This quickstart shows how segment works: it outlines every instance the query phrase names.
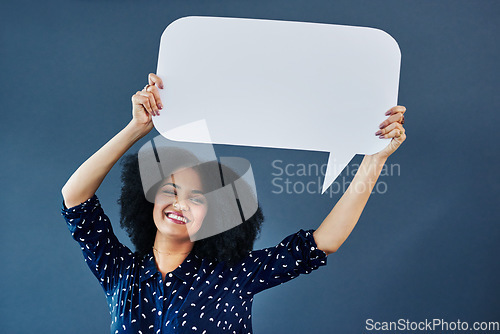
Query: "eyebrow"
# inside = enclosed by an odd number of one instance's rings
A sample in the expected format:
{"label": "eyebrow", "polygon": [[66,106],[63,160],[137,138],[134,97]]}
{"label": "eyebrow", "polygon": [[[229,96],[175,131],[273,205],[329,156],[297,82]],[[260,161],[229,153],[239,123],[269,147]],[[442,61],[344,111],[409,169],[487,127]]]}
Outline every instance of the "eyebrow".
{"label": "eyebrow", "polygon": [[[182,187],[174,183],[169,182],[164,184],[163,183],[162,187],[169,185],[170,185],[177,189],[182,189]],[[191,190],[191,193],[194,194],[199,194],[204,195],[204,193],[202,191],[198,190]]]}

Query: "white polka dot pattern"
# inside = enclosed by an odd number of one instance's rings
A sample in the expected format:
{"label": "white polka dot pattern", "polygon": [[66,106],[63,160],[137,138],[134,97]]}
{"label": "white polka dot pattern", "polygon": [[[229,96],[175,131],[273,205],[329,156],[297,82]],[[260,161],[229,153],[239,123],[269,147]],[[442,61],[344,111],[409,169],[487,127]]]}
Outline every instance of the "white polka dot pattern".
{"label": "white polka dot pattern", "polygon": [[110,328],[112,333],[252,333],[251,315],[253,296],[257,293],[290,280],[301,274],[307,274],[327,263],[327,254],[317,248],[312,235],[313,230],[301,230],[287,237],[275,247],[252,251],[242,260],[231,267],[223,262],[210,262],[191,253],[178,268],[167,274],[164,282],[156,267],[152,251],[141,258],[119,242],[114,234],[108,218],[104,213],[95,194],[91,199],[75,207],[62,210],[73,238],[80,244],[86,263],[99,281],[105,292],[112,320]]}

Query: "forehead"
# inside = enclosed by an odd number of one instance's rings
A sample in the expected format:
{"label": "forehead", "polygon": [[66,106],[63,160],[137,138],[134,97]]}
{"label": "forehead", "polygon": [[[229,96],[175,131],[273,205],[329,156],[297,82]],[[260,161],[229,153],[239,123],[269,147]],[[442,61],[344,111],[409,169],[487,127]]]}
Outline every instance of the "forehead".
{"label": "forehead", "polygon": [[171,173],[168,177],[163,180],[162,185],[163,186],[167,184],[174,184],[182,188],[202,190],[202,184],[201,179],[198,173],[192,168],[181,168]]}

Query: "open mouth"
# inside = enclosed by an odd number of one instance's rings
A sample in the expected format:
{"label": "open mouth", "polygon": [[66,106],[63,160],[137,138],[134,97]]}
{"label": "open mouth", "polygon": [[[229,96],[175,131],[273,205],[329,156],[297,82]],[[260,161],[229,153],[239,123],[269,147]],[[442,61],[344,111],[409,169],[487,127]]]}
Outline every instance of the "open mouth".
{"label": "open mouth", "polygon": [[176,224],[187,224],[190,220],[185,217],[182,215],[172,212],[167,212],[166,215],[166,217]]}

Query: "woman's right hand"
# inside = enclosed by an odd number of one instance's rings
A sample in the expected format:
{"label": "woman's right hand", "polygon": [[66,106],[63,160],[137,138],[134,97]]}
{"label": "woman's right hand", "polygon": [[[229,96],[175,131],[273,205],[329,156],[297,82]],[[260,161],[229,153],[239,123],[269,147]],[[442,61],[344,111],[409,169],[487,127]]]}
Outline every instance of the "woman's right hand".
{"label": "woman's right hand", "polygon": [[142,128],[145,133],[148,133],[153,127],[152,117],[160,115],[160,110],[163,109],[159,94],[159,89],[163,89],[163,82],[158,76],[151,72],[148,77],[148,85],[141,91],[136,92],[132,97],[132,102],[133,106],[132,115],[133,117],[132,122],[136,126]]}
{"label": "woman's right hand", "polygon": [[131,122],[87,160],[77,169],[66,183],[62,190],[62,193],[66,207],[72,207],[81,203],[92,197],[112,167],[132,145],[145,135],[150,132],[153,127],[152,117],[159,114],[159,112],[162,108],[158,89],[163,89],[163,83],[161,79],[154,74],[149,74],[148,80],[149,84],[143,90],[138,92],[132,96],[133,110],[133,118]]}

